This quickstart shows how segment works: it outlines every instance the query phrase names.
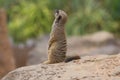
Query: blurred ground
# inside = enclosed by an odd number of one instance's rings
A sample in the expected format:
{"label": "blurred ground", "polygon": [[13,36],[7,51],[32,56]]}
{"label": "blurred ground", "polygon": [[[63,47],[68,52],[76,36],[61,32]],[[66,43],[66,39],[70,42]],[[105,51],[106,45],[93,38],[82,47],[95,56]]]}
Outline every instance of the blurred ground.
{"label": "blurred ground", "polygon": [[[120,44],[118,39],[114,38],[114,37],[111,33],[102,31],[103,32],[97,32],[89,35],[78,37],[79,36],[73,37],[68,37],[68,41],[67,39],[68,45],[68,50],[67,55],[77,55],[81,56],[94,55],[99,55],[108,54],[106,55],[118,54],[120,51]],[[15,49],[15,54],[17,58],[16,57],[17,61],[18,61],[18,58],[20,62],[18,62],[17,63],[20,67],[20,65],[23,66],[25,65],[25,62],[27,62],[27,65],[39,64],[40,63],[47,59],[47,49],[49,36],[44,36],[40,38],[39,38],[36,40],[31,40],[27,41],[26,46],[20,47],[22,45],[19,45],[19,47],[17,47],[17,50]],[[31,45],[35,44],[34,45],[34,46]],[[16,48],[15,46],[14,49],[15,48]]]}

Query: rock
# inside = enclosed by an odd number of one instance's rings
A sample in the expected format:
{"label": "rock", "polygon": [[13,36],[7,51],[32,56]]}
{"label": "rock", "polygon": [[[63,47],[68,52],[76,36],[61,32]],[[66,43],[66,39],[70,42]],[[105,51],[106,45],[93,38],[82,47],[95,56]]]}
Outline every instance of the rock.
{"label": "rock", "polygon": [[108,55],[112,55],[117,54],[120,52],[120,48],[118,46],[112,45],[108,45],[100,47],[99,47],[95,49],[91,50],[91,51],[83,54],[80,56],[89,56],[87,55],[91,56],[95,55],[99,55],[103,54],[104,56],[104,54]]}
{"label": "rock", "polygon": [[114,42],[115,40],[114,36],[112,36],[114,35],[108,32],[102,31],[98,32],[97,32],[91,35],[85,36],[83,38],[85,42],[85,40],[91,42],[98,44],[101,43],[110,42]]}
{"label": "rock", "polygon": [[118,54],[120,52],[119,47],[120,49],[120,44],[119,46],[118,42],[114,37],[114,35],[108,32],[103,31],[99,31],[101,32],[98,32],[91,34],[79,37],[80,36],[70,37],[68,39],[68,54],[66,55],[72,55],[76,54],[81,56],[92,55],[106,54],[110,55],[108,54]]}
{"label": "rock", "polygon": [[83,57],[79,60],[72,61],[68,63],[49,64],[48,65],[44,64],[35,65],[26,67],[23,67],[15,70],[7,74],[2,80],[120,80],[120,54],[116,55],[105,55],[93,56],[89,56]]}
{"label": "rock", "polygon": [[116,44],[116,38],[115,40],[114,35],[108,32],[103,31],[99,31],[101,32],[98,32],[91,34],[79,37],[80,36],[72,37],[68,38],[68,44],[71,44],[69,43],[76,45],[78,45],[81,46],[79,45],[84,46],[91,46],[95,45],[96,46],[108,44]]}

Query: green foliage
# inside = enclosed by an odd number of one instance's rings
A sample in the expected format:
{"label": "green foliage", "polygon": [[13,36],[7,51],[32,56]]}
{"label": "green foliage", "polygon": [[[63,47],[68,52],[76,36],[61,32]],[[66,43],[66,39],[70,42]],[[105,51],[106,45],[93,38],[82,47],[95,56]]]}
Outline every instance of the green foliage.
{"label": "green foliage", "polygon": [[67,24],[67,30],[68,34],[73,35],[71,34],[77,35],[81,35],[79,34],[83,35],[84,34],[93,32],[101,30],[108,30],[108,31],[115,26],[110,24],[113,24],[112,19],[109,13],[104,9],[100,7],[100,5],[93,0],[84,0],[86,1],[82,7],[81,5],[81,9],[75,13],[74,13],[71,15],[69,20]]}
{"label": "green foliage", "polygon": [[12,36],[14,36],[14,40],[17,41],[24,41],[28,39],[29,38],[36,37],[40,34],[42,34],[48,32],[49,32],[51,25],[52,17],[51,19],[52,15],[51,15],[49,10],[46,5],[47,5],[47,2],[43,1],[45,2],[38,2],[34,3],[29,1],[22,1],[20,4],[15,6],[14,8],[14,5],[9,13],[10,18],[9,27],[10,31]]}
{"label": "green foliage", "polygon": [[68,15],[68,21],[66,25],[66,30],[68,35],[82,35],[98,31],[103,30],[109,31],[115,33],[115,34],[119,34],[120,32],[120,4],[119,6],[120,0],[0,0],[0,6],[4,6],[7,9],[9,17],[9,22],[8,27],[10,31],[10,33],[13,38],[15,42],[23,42],[30,38],[36,37],[39,35],[45,34],[50,32],[51,27],[53,20],[53,13],[55,9],[61,9],[66,11]]}
{"label": "green foliage", "polygon": [[118,20],[120,20],[120,0],[113,0],[115,1],[109,0],[105,0],[104,4],[105,2],[105,8],[109,11],[113,18],[113,19]]}
{"label": "green foliage", "polygon": [[113,0],[115,1],[111,0],[105,0],[104,3],[104,7],[105,5],[104,9],[105,8],[112,18],[111,24],[110,22],[108,25],[108,26],[112,25],[112,27],[108,27],[110,28],[108,30],[112,32],[119,37],[120,37],[119,33],[120,35],[120,3],[119,5],[120,1],[120,0]]}

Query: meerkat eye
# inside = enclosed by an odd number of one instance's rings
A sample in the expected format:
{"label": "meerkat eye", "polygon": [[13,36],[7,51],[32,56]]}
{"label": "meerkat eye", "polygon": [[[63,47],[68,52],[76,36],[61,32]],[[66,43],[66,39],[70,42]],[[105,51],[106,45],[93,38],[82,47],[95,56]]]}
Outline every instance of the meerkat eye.
{"label": "meerkat eye", "polygon": [[60,23],[59,22],[62,17],[63,16],[59,15],[56,20],[56,23]]}

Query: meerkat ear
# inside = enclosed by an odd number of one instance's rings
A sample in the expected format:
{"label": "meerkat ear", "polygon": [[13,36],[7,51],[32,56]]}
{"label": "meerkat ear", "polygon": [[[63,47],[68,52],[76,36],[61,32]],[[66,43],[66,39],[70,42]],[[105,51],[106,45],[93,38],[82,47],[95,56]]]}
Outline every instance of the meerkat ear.
{"label": "meerkat ear", "polygon": [[57,9],[56,8],[55,13],[59,13],[59,10]]}
{"label": "meerkat ear", "polygon": [[59,9],[58,11],[56,8],[55,13],[57,16],[57,17],[56,23],[60,23],[59,22],[62,17],[63,16],[59,15]]}

